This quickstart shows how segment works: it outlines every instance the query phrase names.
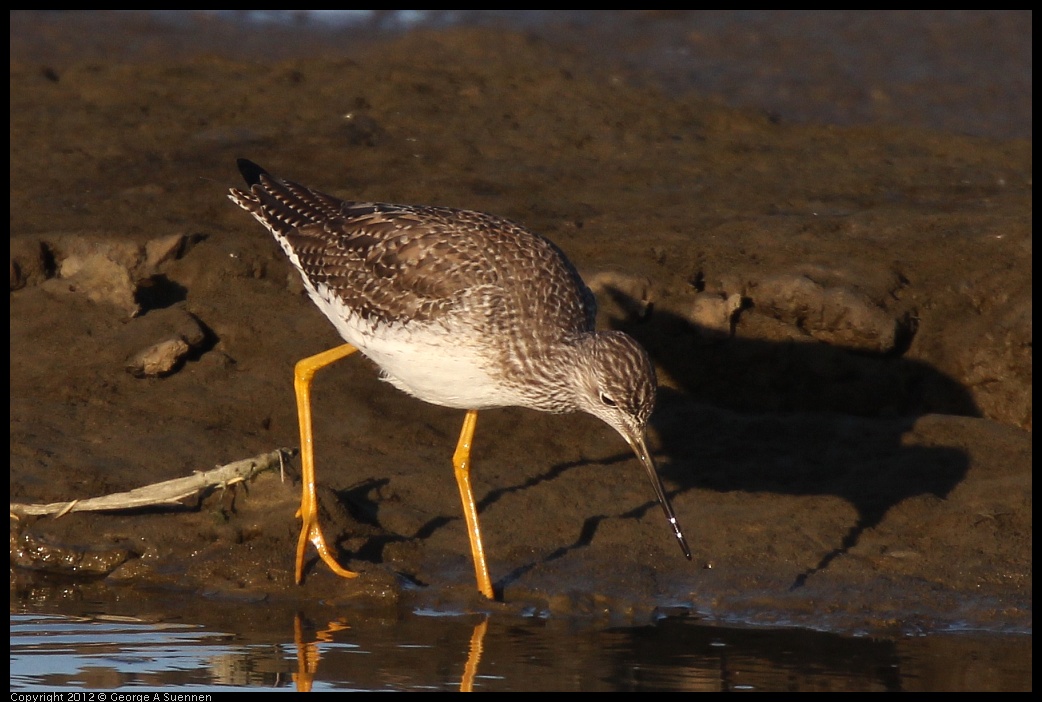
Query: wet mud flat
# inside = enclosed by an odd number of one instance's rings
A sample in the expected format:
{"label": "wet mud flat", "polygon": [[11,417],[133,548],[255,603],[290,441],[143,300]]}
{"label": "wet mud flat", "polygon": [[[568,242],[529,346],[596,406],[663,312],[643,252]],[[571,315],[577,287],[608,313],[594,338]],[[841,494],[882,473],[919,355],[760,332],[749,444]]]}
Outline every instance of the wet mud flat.
{"label": "wet mud flat", "polygon": [[600,618],[637,624],[683,610],[711,620],[793,624],[845,631],[928,631],[963,627],[1022,632],[1031,630],[1031,144],[892,127],[835,127],[787,124],[764,114],[636,86],[569,53],[517,33],[457,30],[413,34],[343,56],[317,54],[266,63],[203,55],[132,62],[15,60],[11,67],[11,501],[43,504],[124,491],[298,444],[291,369],[297,360],[339,343],[270,237],[224,197],[238,181],[235,158],[250,157],[273,172],[347,199],[448,205],[497,213],[550,237],[571,257],[599,297],[602,326],[623,329],[643,343],[657,366],[661,390],[650,441],[695,559],[682,558],[636,461],[609,428],[590,418],[505,409],[480,414],[473,473],[489,564],[501,603],[477,595],[450,461],[462,413],[422,404],[380,381],[371,363],[356,357],[323,371],[315,384],[316,454],[326,530],[360,578],[346,583],[316,565],[300,588],[291,582],[299,487],[292,461],[284,482],[276,470],[171,508],[18,520],[12,557],[47,553],[120,598],[130,593],[196,592],[208,602],[265,603],[265,607],[431,607]]}

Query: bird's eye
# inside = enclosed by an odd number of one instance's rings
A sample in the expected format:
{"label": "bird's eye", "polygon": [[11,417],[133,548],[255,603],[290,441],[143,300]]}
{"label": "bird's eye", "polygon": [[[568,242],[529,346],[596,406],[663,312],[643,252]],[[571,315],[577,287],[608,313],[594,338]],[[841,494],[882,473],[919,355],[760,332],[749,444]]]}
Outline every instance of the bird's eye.
{"label": "bird's eye", "polygon": [[600,400],[606,405],[610,407],[616,407],[617,403],[613,399],[607,395],[601,392],[600,396]]}

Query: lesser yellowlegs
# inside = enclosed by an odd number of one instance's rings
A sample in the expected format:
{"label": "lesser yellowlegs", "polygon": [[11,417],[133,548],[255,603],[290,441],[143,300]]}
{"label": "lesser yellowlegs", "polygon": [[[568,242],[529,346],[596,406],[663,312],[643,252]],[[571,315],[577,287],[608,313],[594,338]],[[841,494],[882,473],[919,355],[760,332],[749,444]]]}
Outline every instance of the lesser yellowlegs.
{"label": "lesser yellowlegs", "polygon": [[453,460],[467,525],[479,590],[491,600],[495,597],[484,554],[470,478],[470,452],[478,410],[516,405],[554,413],[583,411],[602,419],[624,438],[646,470],[659,501],[687,559],[692,557],[646,445],[646,427],[655,403],[657,381],[646,351],[624,332],[595,330],[595,299],[571,263],[552,242],[509,221],[488,214],[447,208],[345,201],[275,177],[246,159],[237,162],[249,189],[231,189],[229,197],[263,224],[274,236],[301,275],[308,294],[348,343],[300,361],[294,370],[301,439],[303,493],[299,515],[303,522],[296,555],[295,581],[301,582],[307,540],[313,542],[321,558],[339,575],[352,578],[357,574],[341,567],[327,545],[317,519],[309,385],[317,370],[359,350],[381,368],[384,379],[409,394],[433,404],[467,410]]}

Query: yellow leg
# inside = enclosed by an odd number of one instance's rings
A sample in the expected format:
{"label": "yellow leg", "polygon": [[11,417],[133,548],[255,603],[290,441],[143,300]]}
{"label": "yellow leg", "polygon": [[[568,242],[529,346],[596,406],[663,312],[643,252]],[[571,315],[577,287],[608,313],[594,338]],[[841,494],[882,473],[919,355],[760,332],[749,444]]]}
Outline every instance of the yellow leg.
{"label": "yellow leg", "polygon": [[477,412],[471,409],[465,416],[456,450],[453,456],[453,463],[469,534],[478,587],[479,591],[491,600],[495,599],[494,592],[485,559],[478,521],[476,505],[470,483],[470,452],[477,419]]}
{"label": "yellow leg", "polygon": [[308,540],[314,544],[322,560],[337,574],[346,578],[355,578],[357,573],[342,568],[337,562],[326,542],[318,522],[318,510],[315,481],[310,386],[315,373],[320,369],[357,351],[351,344],[345,344],[299,361],[295,367],[294,380],[301,440],[302,492],[301,506],[297,514],[302,520],[302,528],[298,542],[295,566],[295,579],[298,584],[302,582],[304,557]]}

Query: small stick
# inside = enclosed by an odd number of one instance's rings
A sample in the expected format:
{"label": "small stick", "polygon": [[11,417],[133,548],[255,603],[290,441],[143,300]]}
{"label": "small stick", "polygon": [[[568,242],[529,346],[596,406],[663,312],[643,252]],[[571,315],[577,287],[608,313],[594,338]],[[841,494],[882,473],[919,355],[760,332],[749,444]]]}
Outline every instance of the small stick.
{"label": "small stick", "polygon": [[209,488],[228,485],[253,479],[257,474],[283,466],[284,454],[292,456],[297,452],[292,449],[278,449],[269,453],[227,464],[205,472],[198,472],[192,475],[146,486],[129,491],[95,498],[82,499],[46,504],[10,504],[11,516],[40,515],[55,514],[57,518],[70,512],[123,510],[154,506],[179,504],[182,500]]}

